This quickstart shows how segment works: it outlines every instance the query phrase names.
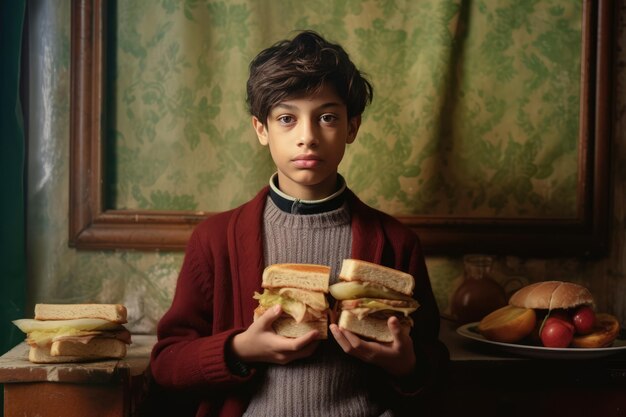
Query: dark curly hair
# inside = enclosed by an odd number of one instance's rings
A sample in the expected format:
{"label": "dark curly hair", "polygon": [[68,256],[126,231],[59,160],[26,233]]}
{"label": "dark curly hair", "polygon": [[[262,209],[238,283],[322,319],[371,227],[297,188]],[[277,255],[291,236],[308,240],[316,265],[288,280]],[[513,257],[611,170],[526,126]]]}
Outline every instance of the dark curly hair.
{"label": "dark curly hair", "polygon": [[321,89],[324,83],[329,83],[346,105],[349,119],[362,114],[367,104],[371,103],[373,96],[373,87],[364,76],[355,66],[344,49],[339,45],[328,42],[315,31],[302,31],[291,40],[283,40],[264,50],[257,55],[250,64],[247,86],[247,103],[250,114],[258,118],[263,124],[267,124],[267,119],[272,108],[285,100],[304,94],[313,94]]}

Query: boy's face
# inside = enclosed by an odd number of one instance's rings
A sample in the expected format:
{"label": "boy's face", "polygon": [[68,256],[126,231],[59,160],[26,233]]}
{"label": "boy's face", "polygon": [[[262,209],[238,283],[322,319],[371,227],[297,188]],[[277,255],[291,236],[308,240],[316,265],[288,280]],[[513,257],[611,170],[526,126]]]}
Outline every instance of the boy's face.
{"label": "boy's face", "polygon": [[310,200],[322,199],[335,192],[338,166],[344,155],[346,145],[354,141],[360,124],[360,117],[348,119],[346,106],[331,86],[325,84],[317,94],[298,97],[281,102],[270,111],[266,125],[253,116],[253,125],[261,144],[269,147],[272,158],[277,167],[280,190],[295,198]]}

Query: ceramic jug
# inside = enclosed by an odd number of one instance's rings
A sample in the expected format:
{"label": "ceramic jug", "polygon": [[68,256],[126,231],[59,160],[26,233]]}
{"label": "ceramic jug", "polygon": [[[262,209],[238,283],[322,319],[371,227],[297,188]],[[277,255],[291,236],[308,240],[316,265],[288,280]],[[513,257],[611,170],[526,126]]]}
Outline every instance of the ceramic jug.
{"label": "ceramic jug", "polygon": [[453,293],[450,303],[450,310],[453,319],[462,324],[472,322],[480,321],[484,316],[497,309],[507,304],[507,299],[504,288],[490,276],[493,264],[493,257],[485,255],[467,255],[463,258],[464,266],[464,275],[459,285]]}

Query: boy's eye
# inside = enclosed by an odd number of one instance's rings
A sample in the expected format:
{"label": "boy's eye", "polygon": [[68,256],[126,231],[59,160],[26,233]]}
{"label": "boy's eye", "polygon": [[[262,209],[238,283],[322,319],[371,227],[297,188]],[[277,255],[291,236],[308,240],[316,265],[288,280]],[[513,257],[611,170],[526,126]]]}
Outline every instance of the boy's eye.
{"label": "boy's eye", "polygon": [[325,123],[331,123],[337,120],[337,118],[335,115],[331,114],[323,114],[320,118],[321,121]]}
{"label": "boy's eye", "polygon": [[295,119],[291,116],[287,115],[282,115],[277,118],[278,121],[283,124],[288,124],[293,122],[294,120]]}

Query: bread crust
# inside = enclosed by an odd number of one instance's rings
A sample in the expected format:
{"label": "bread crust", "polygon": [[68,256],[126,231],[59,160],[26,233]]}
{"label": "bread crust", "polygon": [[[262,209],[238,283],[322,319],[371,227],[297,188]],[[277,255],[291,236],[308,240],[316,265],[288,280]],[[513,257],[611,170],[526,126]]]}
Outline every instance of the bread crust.
{"label": "bread crust", "polygon": [[39,363],[43,364],[48,363],[69,363],[84,362],[90,360],[82,357],[72,356],[52,356],[50,353],[50,345],[44,346],[35,346],[30,346],[28,358],[30,362],[35,363]]}
{"label": "bread crust", "polygon": [[345,281],[353,281],[370,282],[384,286],[405,295],[412,296],[415,284],[414,279],[410,274],[394,269],[373,263],[355,259],[344,259],[342,265],[339,275],[339,279]]}
{"label": "bread crust", "polygon": [[[393,336],[390,331],[387,324],[387,318],[370,316],[366,316],[360,319],[348,310],[342,310],[337,324],[341,328],[349,331],[362,337],[384,343],[388,343],[393,342]],[[401,327],[411,327],[411,321],[404,317],[399,317]]]}
{"label": "bread crust", "polygon": [[113,338],[94,338],[87,343],[66,341],[56,341],[52,343],[50,350],[51,356],[66,356],[83,357],[87,359],[98,358],[122,358],[126,355],[127,349],[127,345],[123,341]]}
{"label": "bread crust", "polygon": [[571,282],[555,281],[546,281],[529,285],[522,288],[512,295],[508,304],[519,307],[537,309],[545,309],[549,310],[556,309],[566,309],[576,307],[583,304],[590,305],[594,305],[594,299],[588,289],[583,286]]}
{"label": "bread crust", "polygon": [[35,320],[67,320],[83,318],[98,318],[121,324],[127,323],[127,310],[125,306],[120,304],[36,304],[35,309]]}
{"label": "bread crust", "polygon": [[317,330],[320,333],[317,339],[324,340],[328,338],[327,331],[328,333],[328,320],[326,316],[318,320],[308,321],[304,321],[298,324],[291,316],[281,316],[275,320],[272,325],[276,333],[284,337],[295,338],[302,336],[313,330]]}
{"label": "bread crust", "polygon": [[87,343],[67,341],[55,341],[51,345],[39,346],[31,346],[29,352],[29,361],[36,363],[67,363],[82,362],[106,359],[119,359],[125,357],[127,352],[127,344],[120,340],[112,338],[94,338]]}
{"label": "bread crust", "polygon": [[286,287],[328,293],[330,274],[330,267],[322,265],[312,264],[296,264],[285,263],[281,264],[274,264],[267,266],[264,270],[262,278],[262,288],[277,288]]}
{"label": "bread crust", "polygon": [[[318,318],[312,318],[310,317],[299,323],[294,318],[287,314],[283,314],[276,319],[272,324],[274,331],[281,336],[292,338],[296,338],[304,335],[312,330],[319,330],[319,335],[318,339],[327,340],[328,326],[328,311],[325,311],[322,317]],[[255,321],[268,310],[259,304],[254,311],[253,320]]]}

